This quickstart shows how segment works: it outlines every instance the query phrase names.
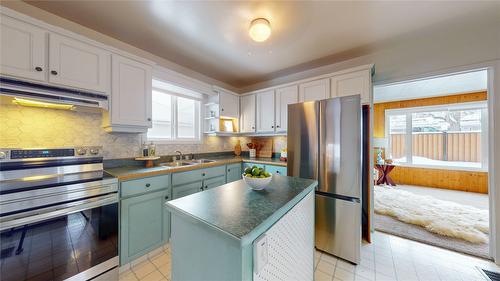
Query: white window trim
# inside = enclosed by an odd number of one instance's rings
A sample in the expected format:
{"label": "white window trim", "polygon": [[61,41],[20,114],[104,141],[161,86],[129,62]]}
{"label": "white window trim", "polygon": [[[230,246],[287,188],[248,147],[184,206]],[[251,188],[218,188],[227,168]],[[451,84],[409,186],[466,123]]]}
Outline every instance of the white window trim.
{"label": "white window trim", "polygon": [[[391,146],[389,130],[389,117],[392,115],[406,115],[406,136],[405,141],[407,163],[394,163],[395,165],[405,167],[423,168],[449,170],[469,171],[480,172],[488,172],[488,116],[488,104],[486,100],[484,101],[448,104],[440,105],[423,106],[395,109],[386,109],[384,113],[385,121],[385,136],[388,140],[388,145],[386,151],[390,153],[391,149]],[[449,110],[460,110],[463,109],[481,109],[481,151],[481,168],[453,166],[439,165],[435,165],[413,164],[412,157],[412,150],[407,148],[412,148],[412,125],[411,114],[417,112],[423,112]]]}
{"label": "white window trim", "polygon": [[[155,144],[202,144],[203,140],[201,130],[201,126],[202,118],[200,109],[202,100],[188,95],[184,95],[173,92],[163,89],[157,88],[153,88],[153,91],[161,92],[170,95],[172,99],[171,101],[172,107],[171,116],[172,130],[171,134],[172,138],[158,138],[150,137],[146,136],[148,142],[152,142]],[[177,105],[177,98],[180,97],[197,101],[198,103],[195,109],[195,114],[197,117],[195,120],[195,138],[178,138],[178,133],[177,114],[178,110]]]}

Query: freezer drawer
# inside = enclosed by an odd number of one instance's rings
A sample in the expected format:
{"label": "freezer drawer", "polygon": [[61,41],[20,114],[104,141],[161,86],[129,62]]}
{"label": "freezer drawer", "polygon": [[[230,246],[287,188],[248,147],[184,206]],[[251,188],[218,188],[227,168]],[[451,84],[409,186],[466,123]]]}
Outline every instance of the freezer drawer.
{"label": "freezer drawer", "polygon": [[346,200],[316,194],[315,198],[315,245],[317,249],[331,254],[356,264],[358,264],[360,259],[361,235],[361,204],[357,198],[352,201]]}

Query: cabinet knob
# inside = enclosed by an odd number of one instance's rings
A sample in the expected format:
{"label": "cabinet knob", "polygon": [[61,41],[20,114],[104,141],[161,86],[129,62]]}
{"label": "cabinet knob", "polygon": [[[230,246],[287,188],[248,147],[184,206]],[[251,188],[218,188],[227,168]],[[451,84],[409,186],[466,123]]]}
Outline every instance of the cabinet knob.
{"label": "cabinet knob", "polygon": [[165,195],[165,199],[168,200],[169,198],[168,194],[166,197]]}
{"label": "cabinet knob", "polygon": [[222,109],[221,107],[221,111],[224,111],[223,107]]}
{"label": "cabinet knob", "polygon": [[230,172],[232,170],[229,169],[226,171]]}
{"label": "cabinet knob", "polygon": [[53,70],[51,72],[52,75],[56,75],[59,73],[57,71]]}
{"label": "cabinet knob", "polygon": [[148,183],[144,186],[146,187],[150,187],[150,184]]}
{"label": "cabinet knob", "polygon": [[254,125],[253,127],[252,125],[252,129],[255,129]]}
{"label": "cabinet knob", "polygon": [[152,119],[151,118],[147,118],[147,121],[151,121]]}
{"label": "cabinet knob", "polygon": [[39,72],[43,71],[42,67],[35,67],[35,70]]}
{"label": "cabinet knob", "polygon": [[275,127],[280,128],[280,126],[278,125]]}
{"label": "cabinet knob", "polygon": [[277,174],[280,174],[280,171],[276,171]]}
{"label": "cabinet knob", "polygon": [[270,127],[273,128],[274,128],[274,124],[273,126]]}
{"label": "cabinet knob", "polygon": [[207,174],[203,173],[202,172],[202,176],[205,176]]}
{"label": "cabinet knob", "polygon": [[203,185],[201,188],[200,186],[200,190],[203,191],[203,187],[204,189]]}

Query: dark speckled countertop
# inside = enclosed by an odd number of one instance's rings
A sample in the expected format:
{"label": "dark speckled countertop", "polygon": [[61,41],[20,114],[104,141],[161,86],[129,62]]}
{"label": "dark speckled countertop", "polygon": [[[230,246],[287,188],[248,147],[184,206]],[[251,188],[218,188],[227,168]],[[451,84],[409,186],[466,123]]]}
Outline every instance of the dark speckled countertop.
{"label": "dark speckled countertop", "polygon": [[[259,233],[253,233],[261,224],[271,224],[277,221],[296,204],[309,193],[313,191],[317,184],[316,180],[305,179],[293,177],[279,176],[273,176],[271,183],[263,191],[254,191],[242,180],[235,181],[203,192],[196,193],[191,195],[167,202],[165,206],[173,212],[203,222],[239,240],[243,240],[246,236],[252,242]],[[280,216],[276,217],[279,212]]]}
{"label": "dark speckled countertop", "polygon": [[142,166],[123,166],[105,169],[106,172],[122,181],[130,180],[140,178],[165,174],[211,167],[235,163],[246,162],[264,164],[283,166],[286,167],[287,163],[279,160],[279,158],[260,158],[238,157],[232,157],[223,156],[219,157],[207,157],[207,159],[215,160],[217,162],[193,165],[187,166],[175,167],[157,166],[149,168]]}

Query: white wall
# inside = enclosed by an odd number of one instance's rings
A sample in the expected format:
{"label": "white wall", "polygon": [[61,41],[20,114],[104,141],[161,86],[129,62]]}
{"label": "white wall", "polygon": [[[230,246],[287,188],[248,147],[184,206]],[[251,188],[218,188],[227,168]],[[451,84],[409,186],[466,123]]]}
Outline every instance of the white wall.
{"label": "white wall", "polygon": [[277,78],[243,88],[240,92],[245,92],[273,86],[340,70],[355,66],[374,63],[375,67],[374,83],[378,84],[387,81],[395,81],[405,79],[412,76],[417,76],[436,71],[493,60],[500,59],[500,10],[491,12],[499,15],[482,18],[473,18],[458,22],[450,22],[438,27],[427,30],[418,31],[375,45],[366,48],[365,55],[340,62],[333,62],[327,65]]}

